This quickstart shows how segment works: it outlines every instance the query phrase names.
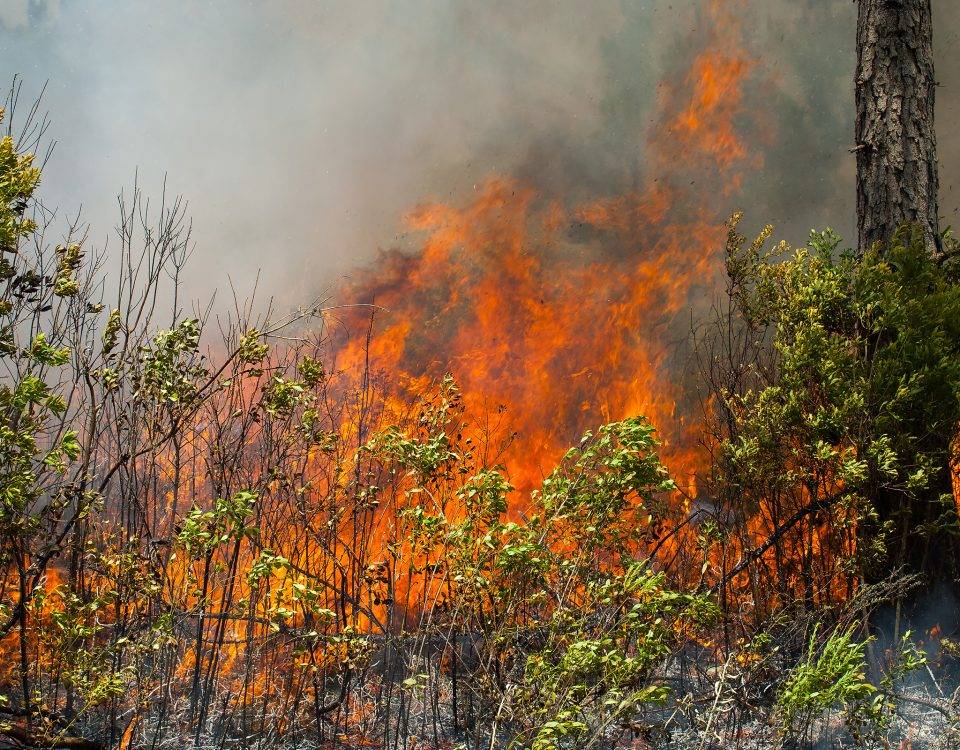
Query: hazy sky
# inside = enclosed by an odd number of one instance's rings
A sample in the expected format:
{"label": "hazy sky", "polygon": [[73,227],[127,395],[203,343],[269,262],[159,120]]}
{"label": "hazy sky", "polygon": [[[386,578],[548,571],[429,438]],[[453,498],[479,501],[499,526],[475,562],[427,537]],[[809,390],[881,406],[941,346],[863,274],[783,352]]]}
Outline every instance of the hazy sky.
{"label": "hazy sky", "polygon": [[[170,0],[0,0],[0,70],[23,76],[27,97],[47,82],[45,101],[58,145],[44,180],[44,199],[72,212],[82,205],[94,240],[103,242],[115,221],[115,195],[139,171],[146,190],[155,194],[165,173],[170,189],[189,199],[197,244],[190,294],[203,295],[232,275],[243,286],[262,267],[264,289],[285,298],[308,297],[369,260],[377,247],[402,242],[400,217],[425,198],[463,201],[490,173],[517,175],[541,189],[573,198],[622,189],[642,159],[642,143],[656,104],[657,83],[679,68],[702,19],[695,0],[388,1],[310,2],[306,0],[181,2]],[[746,179],[744,193],[706,208],[721,218],[741,206],[756,223],[774,220],[790,240],[800,240],[810,227],[830,224],[849,234],[853,221],[852,86],[855,3],[845,0],[733,0],[743,21],[743,42],[767,83],[750,97],[774,133],[761,170]],[[938,123],[953,123],[960,114],[960,64],[954,51],[960,13],[954,0],[934,0],[940,89]],[[960,165],[960,139],[945,125],[940,131],[944,191],[941,209],[950,218],[958,203],[949,189]]]}

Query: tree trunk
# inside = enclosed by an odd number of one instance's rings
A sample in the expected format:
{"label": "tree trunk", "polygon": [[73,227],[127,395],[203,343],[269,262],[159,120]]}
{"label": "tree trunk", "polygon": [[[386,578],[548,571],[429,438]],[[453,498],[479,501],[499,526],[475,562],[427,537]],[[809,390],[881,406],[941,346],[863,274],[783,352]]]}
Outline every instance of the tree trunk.
{"label": "tree trunk", "polygon": [[934,126],[935,85],[932,44],[931,0],[859,0],[857,32],[856,125],[858,247],[861,254],[878,242],[889,242],[897,228],[906,223],[919,225],[932,252],[939,248],[938,207],[938,175]]}

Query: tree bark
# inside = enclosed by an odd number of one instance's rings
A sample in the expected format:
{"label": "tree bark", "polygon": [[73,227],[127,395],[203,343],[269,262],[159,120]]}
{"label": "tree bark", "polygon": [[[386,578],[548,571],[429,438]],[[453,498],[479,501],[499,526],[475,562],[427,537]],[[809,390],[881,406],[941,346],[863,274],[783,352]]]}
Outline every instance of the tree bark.
{"label": "tree bark", "polygon": [[935,82],[933,61],[931,0],[859,0],[857,29],[856,124],[858,247],[861,254],[878,242],[887,243],[902,224],[909,223],[918,226],[923,233],[926,245],[934,253],[939,247],[938,202],[938,174],[934,126]]}

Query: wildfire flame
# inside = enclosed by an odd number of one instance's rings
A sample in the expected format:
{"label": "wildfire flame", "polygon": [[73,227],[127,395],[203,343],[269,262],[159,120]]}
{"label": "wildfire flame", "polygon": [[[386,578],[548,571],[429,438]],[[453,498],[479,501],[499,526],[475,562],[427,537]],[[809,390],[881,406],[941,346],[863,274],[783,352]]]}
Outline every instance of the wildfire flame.
{"label": "wildfire flame", "polygon": [[[420,205],[405,218],[408,228],[424,237],[415,253],[383,252],[366,279],[344,291],[348,301],[380,307],[369,344],[359,335],[342,344],[337,366],[348,370],[368,363],[389,383],[401,382],[401,401],[444,372],[452,373],[462,387],[468,412],[476,421],[486,458],[506,466],[512,482],[521,489],[534,487],[567,446],[600,423],[643,413],[657,426],[664,441],[664,458],[681,485],[690,488],[703,459],[688,418],[692,410],[681,386],[683,367],[672,354],[689,329],[688,312],[709,297],[717,282],[725,218],[709,205],[711,196],[737,188],[744,168],[758,159],[736,130],[742,111],[742,87],[753,66],[735,43],[737,32],[730,3],[712,2],[705,9],[710,36],[677,85],[662,85],[657,126],[646,138],[646,183],[631,192],[570,206],[543,198],[534,187],[508,177],[492,176],[467,206]],[[370,321],[357,311],[348,320],[355,333]]]}
{"label": "wildfire flame", "polygon": [[[330,418],[344,454],[331,459],[319,448],[307,457],[298,488],[282,487],[284,473],[244,468],[246,486],[266,487],[257,504],[257,543],[246,545],[216,528],[215,538],[227,539],[194,556],[179,553],[180,518],[198,496],[221,497],[216,480],[206,487],[202,468],[208,453],[218,458],[229,440],[201,421],[183,434],[175,452],[149,457],[163,495],[152,500],[163,531],[136,575],[155,578],[189,624],[190,641],[161,644],[182,654],[172,671],[196,693],[201,673],[246,707],[254,696],[286,701],[298,680],[317,691],[317,676],[336,673],[349,656],[347,642],[327,634],[348,626],[364,633],[384,633],[421,614],[425,600],[440,604],[447,585],[397,534],[398,509],[357,495],[365,465],[341,446],[365,441],[363,411],[375,408],[403,413],[445,372],[458,381],[480,464],[503,464],[520,500],[586,430],[641,413],[660,430],[661,456],[689,500],[697,495],[696,476],[707,464],[692,394],[685,384],[690,310],[703,310],[717,287],[726,225],[714,198],[737,191],[745,170],[759,165],[759,155],[740,134],[745,111],[743,88],[754,66],[737,43],[736,1],[711,0],[700,27],[712,30],[676,83],[661,85],[656,125],[646,138],[645,179],[632,191],[569,205],[509,176],[491,176],[466,205],[424,204],[409,212],[405,224],[422,239],[416,252],[384,252],[360,283],[342,290],[347,337],[336,343],[336,365],[347,381],[346,392],[365,392],[371,374],[385,398],[363,400],[357,420]],[[794,584],[805,559],[801,545],[820,545],[820,534],[812,532],[785,556],[796,563],[773,566],[780,577]],[[737,539],[706,555],[716,570],[726,570],[743,552]],[[749,537],[766,539],[777,521],[763,506],[749,521]],[[246,414],[259,386],[240,387],[228,402],[230,413]],[[358,699],[344,705],[357,727],[379,708]],[[325,620],[297,603],[305,590],[330,616]],[[669,543],[677,549],[694,533],[681,525]],[[47,585],[52,598],[66,590],[54,570]],[[257,439],[234,446],[239,467],[244,449],[258,450]],[[248,681],[254,658],[263,678]],[[304,650],[289,635],[316,641]],[[113,587],[113,570],[97,581]]]}

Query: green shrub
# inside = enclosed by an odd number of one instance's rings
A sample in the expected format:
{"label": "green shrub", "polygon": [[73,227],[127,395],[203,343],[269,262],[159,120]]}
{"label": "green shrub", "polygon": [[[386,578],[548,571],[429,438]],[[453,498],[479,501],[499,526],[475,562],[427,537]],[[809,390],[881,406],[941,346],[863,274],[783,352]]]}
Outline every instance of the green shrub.
{"label": "green shrub", "polygon": [[786,730],[794,730],[831,708],[849,709],[874,695],[876,688],[867,680],[864,655],[868,641],[855,641],[852,629],[834,631],[822,645],[817,644],[818,628],[814,629],[809,641],[806,659],[794,668],[785,682],[777,700],[777,704],[783,726]]}

